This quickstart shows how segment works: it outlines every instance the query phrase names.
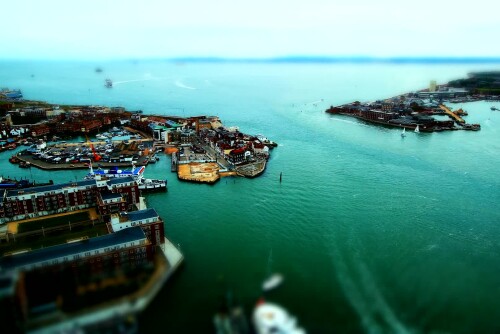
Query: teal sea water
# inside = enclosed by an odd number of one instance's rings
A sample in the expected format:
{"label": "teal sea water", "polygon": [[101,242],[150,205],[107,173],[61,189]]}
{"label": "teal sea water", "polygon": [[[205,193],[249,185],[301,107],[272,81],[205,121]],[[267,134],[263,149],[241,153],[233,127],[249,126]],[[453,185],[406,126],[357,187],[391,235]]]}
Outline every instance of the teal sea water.
{"label": "teal sea water", "polygon": [[[226,289],[230,288],[249,313],[260,294],[260,285],[270,269],[285,275],[284,284],[266,297],[286,307],[310,333],[357,332],[384,333],[459,333],[500,331],[500,211],[500,112],[489,110],[494,103],[480,102],[458,105],[469,112],[468,123],[481,123],[480,132],[409,133],[402,139],[399,130],[373,126],[354,119],[326,114],[324,110],[331,105],[384,98],[426,87],[431,79],[442,83],[465,76],[468,71],[496,69],[494,65],[267,64],[179,64],[159,62],[116,62],[106,63],[0,62],[0,86],[22,89],[25,98],[63,104],[86,104],[119,105],[131,110],[142,109],[146,114],[218,115],[227,126],[239,126],[244,133],[262,134],[279,143],[263,175],[255,179],[227,178],[212,186],[182,183],[169,170],[170,157],[162,155],[160,162],[147,168],[145,176],[169,179],[169,193],[147,194],[148,205],[157,209],[166,222],[166,232],[185,254],[185,265],[162,290],[140,319],[142,332],[213,333],[212,318]],[[52,179],[63,182],[83,177],[86,171],[47,172],[34,169],[26,171],[9,164],[7,152],[2,154],[2,175],[13,177],[27,176],[43,182]],[[109,76],[115,83],[111,90],[102,85]],[[102,73],[94,72],[96,65],[104,68]]]}

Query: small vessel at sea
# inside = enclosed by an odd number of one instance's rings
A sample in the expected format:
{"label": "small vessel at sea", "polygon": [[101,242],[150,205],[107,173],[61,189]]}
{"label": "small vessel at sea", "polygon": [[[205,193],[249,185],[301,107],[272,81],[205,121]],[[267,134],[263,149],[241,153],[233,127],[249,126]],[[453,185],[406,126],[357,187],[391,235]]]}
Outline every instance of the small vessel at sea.
{"label": "small vessel at sea", "polygon": [[253,313],[253,318],[252,318],[256,333],[259,334],[284,333],[289,334],[306,334],[305,330],[297,325],[297,321],[295,317],[291,316],[285,308],[273,303],[267,302],[263,299],[259,299]]}
{"label": "small vessel at sea", "polygon": [[493,105],[490,109],[493,111],[500,110],[494,106]]}
{"label": "small vessel at sea", "polygon": [[113,84],[111,79],[106,79],[105,82],[105,87],[110,88],[112,88]]}
{"label": "small vessel at sea", "polygon": [[273,289],[279,286],[283,281],[283,277],[281,274],[277,273],[272,275],[262,283],[262,290],[264,291],[268,291]]}
{"label": "small vessel at sea", "polygon": [[414,131],[415,133],[419,133],[420,132],[419,127],[419,126],[418,124]]}
{"label": "small vessel at sea", "polygon": [[402,138],[406,137],[405,129],[407,128],[403,128],[403,130],[401,134],[401,137],[404,137]]}

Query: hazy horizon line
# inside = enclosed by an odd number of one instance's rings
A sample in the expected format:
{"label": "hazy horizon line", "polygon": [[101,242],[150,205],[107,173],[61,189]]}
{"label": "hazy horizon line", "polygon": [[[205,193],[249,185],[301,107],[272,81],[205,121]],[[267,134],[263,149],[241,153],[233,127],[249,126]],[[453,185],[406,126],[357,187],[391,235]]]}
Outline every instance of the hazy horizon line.
{"label": "hazy horizon line", "polygon": [[212,56],[189,56],[167,57],[121,57],[85,58],[0,58],[0,61],[72,61],[95,62],[124,61],[161,61],[174,62],[197,63],[372,63],[405,64],[463,64],[482,63],[487,64],[500,63],[500,56],[318,56],[296,55],[290,55],[288,56],[266,57],[234,57]]}
{"label": "hazy horizon line", "polygon": [[261,63],[340,63],[344,62],[365,63],[500,63],[500,57],[457,56],[390,56],[386,57],[370,56],[293,56],[267,57],[245,57],[241,58],[221,57],[209,57],[197,56],[175,57],[169,58],[166,60],[181,62],[205,62],[209,63],[238,62]]}

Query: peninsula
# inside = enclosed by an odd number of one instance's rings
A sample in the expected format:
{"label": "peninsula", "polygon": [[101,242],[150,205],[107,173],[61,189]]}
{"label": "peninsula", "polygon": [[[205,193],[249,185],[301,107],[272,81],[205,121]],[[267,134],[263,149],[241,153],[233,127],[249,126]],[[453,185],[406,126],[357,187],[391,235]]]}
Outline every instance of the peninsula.
{"label": "peninsula", "polygon": [[[357,118],[367,122],[385,126],[409,129],[418,132],[436,132],[452,130],[480,130],[480,124],[468,124],[463,117],[467,116],[467,112],[461,109],[453,110],[447,103],[459,103],[483,100],[490,101],[500,101],[500,72],[485,72],[483,73],[470,73],[468,79],[452,81],[445,85],[437,85],[435,81],[431,81],[429,88],[393,97],[388,99],[365,103],[357,101],[336,107],[332,106],[326,110],[327,113],[345,115]],[[450,120],[439,120],[434,117],[436,115],[448,116]]]}

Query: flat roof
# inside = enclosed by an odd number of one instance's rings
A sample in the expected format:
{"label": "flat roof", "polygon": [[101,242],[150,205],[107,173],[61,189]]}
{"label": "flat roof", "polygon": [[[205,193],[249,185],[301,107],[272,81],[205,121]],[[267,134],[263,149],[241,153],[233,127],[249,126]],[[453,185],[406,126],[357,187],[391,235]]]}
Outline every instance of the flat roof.
{"label": "flat roof", "polygon": [[108,185],[114,185],[123,183],[134,182],[134,179],[130,176],[126,176],[128,177],[120,177],[112,179],[108,181],[107,182]]}
{"label": "flat roof", "polygon": [[122,214],[122,217],[128,217],[129,221],[134,221],[143,220],[151,218],[155,218],[159,216],[155,209],[153,208],[148,208],[148,209],[130,212],[126,214]]}
{"label": "flat roof", "polygon": [[96,180],[82,180],[84,181],[79,181],[68,183],[50,185],[35,187],[19,189],[12,189],[7,191],[7,197],[13,197],[17,196],[21,194],[31,194],[44,192],[48,192],[70,187],[75,187],[96,186]]}
{"label": "flat roof", "polygon": [[67,243],[49,247],[32,251],[25,253],[5,256],[0,259],[0,270],[11,270],[23,266],[43,262],[49,260],[72,255],[84,252],[90,252],[102,248],[113,246],[118,244],[142,240],[145,239],[145,235],[140,226],[136,226],[122,230],[106,235],[71,243]]}
{"label": "flat roof", "polygon": [[117,198],[122,198],[121,194],[119,193],[101,193],[101,198],[104,200],[116,199]]}

